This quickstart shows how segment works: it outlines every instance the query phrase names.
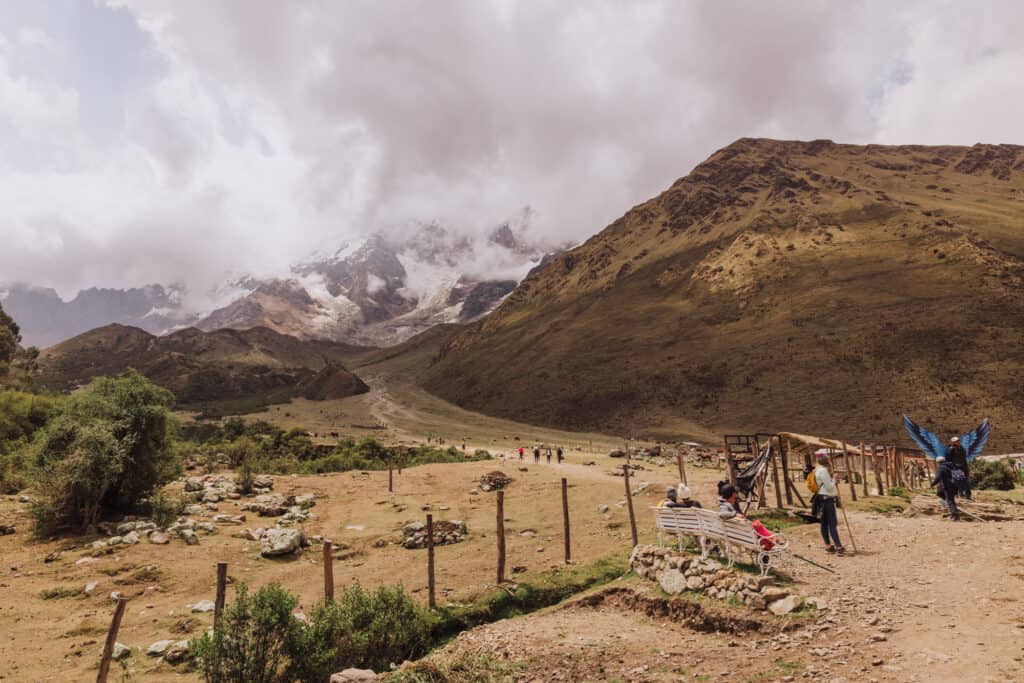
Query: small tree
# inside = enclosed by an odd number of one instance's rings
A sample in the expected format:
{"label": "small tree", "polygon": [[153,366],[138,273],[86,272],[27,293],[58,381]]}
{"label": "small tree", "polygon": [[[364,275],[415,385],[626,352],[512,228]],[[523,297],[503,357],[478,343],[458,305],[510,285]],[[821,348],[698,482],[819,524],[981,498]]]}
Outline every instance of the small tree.
{"label": "small tree", "polygon": [[[101,508],[128,509],[149,496],[176,474],[177,464],[171,448],[171,417],[169,411],[173,398],[171,394],[135,372],[131,371],[115,378],[104,377],[94,380],[85,391],[68,399],[61,411],[37,436],[34,457],[40,475],[41,491],[52,512],[50,519],[56,527],[69,526],[79,528],[93,524]],[[36,519],[42,523],[46,512],[41,505]]]}

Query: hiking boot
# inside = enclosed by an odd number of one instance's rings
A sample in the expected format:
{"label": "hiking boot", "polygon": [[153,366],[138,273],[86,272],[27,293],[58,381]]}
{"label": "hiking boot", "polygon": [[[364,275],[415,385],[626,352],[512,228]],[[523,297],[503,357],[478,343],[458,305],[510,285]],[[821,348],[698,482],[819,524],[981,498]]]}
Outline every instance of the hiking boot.
{"label": "hiking boot", "polygon": [[844,555],[846,551],[844,546],[837,546],[835,550],[835,552],[839,555]]}
{"label": "hiking boot", "polygon": [[835,553],[838,551],[835,547],[831,545],[827,545],[825,549],[827,553]]}

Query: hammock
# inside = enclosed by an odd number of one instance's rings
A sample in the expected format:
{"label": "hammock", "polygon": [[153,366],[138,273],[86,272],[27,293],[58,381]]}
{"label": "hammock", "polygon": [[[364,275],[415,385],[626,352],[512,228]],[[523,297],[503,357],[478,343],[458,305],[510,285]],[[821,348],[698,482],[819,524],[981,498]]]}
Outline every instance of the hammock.
{"label": "hammock", "polygon": [[755,492],[756,483],[760,476],[764,473],[772,453],[772,446],[767,446],[760,451],[756,458],[740,473],[736,477],[736,481],[737,487],[741,493],[749,496]]}

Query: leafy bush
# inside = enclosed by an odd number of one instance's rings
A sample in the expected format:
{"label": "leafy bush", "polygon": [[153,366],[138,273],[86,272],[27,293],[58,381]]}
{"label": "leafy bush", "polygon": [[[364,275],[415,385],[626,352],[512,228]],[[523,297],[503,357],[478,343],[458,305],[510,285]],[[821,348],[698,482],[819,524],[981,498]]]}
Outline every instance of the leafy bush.
{"label": "leafy bush", "polygon": [[322,603],[313,610],[309,623],[296,630],[291,649],[294,655],[290,671],[292,678],[304,681],[326,681],[332,672],[351,667],[385,671],[390,665],[421,657],[430,649],[436,619],[429,610],[420,606],[400,587],[381,587],[373,591],[367,591],[356,585],[346,588],[336,601]]}
{"label": "leafy bush", "polygon": [[183,515],[185,504],[184,500],[180,497],[176,499],[170,497],[161,492],[159,492],[150,498],[150,514],[153,522],[159,529],[165,529],[175,522],[179,516]]}
{"label": "leafy bush", "polygon": [[976,459],[970,463],[970,474],[973,488],[979,489],[1012,490],[1015,485],[1015,474],[1011,465],[1005,461],[987,461]]}
{"label": "leafy bush", "polygon": [[0,455],[11,453],[28,444],[35,433],[46,425],[56,412],[60,402],[55,398],[19,391],[0,391]]}
{"label": "leafy bush", "polygon": [[255,477],[248,460],[244,460],[236,478],[236,484],[241,494],[246,495],[252,493],[254,487]]}
{"label": "leafy bush", "polygon": [[94,380],[85,391],[68,399],[57,416],[36,436],[34,457],[44,498],[36,510],[40,531],[49,524],[56,528],[68,526],[80,528],[95,524],[102,509],[130,509],[176,475],[178,466],[170,447],[172,395],[135,372],[131,371],[115,378],[102,377]]}
{"label": "leafy bush", "polygon": [[235,600],[224,609],[216,629],[193,642],[198,667],[206,683],[275,683],[293,680],[284,677],[284,673],[288,660],[289,643],[295,641],[295,634],[299,624],[291,615],[298,602],[297,598],[276,584],[265,586],[250,597],[246,584],[238,586]]}
{"label": "leafy bush", "polygon": [[906,490],[901,487],[890,487],[887,492],[890,497],[894,497],[903,498],[909,499],[910,497]]}

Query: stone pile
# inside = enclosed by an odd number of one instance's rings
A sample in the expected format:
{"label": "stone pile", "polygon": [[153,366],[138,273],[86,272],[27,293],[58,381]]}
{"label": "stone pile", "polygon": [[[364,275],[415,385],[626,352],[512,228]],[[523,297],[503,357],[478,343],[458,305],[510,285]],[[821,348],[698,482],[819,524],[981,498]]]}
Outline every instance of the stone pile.
{"label": "stone pile", "polygon": [[750,575],[724,566],[714,559],[704,559],[666,548],[649,545],[637,545],[630,559],[630,567],[637,575],[657,582],[666,593],[677,594],[687,591],[697,592],[721,600],[735,600],[756,610],[767,610],[777,615],[789,614],[803,606],[803,598],[775,585],[774,578]]}
{"label": "stone pile", "polygon": [[493,471],[483,475],[479,478],[479,490],[486,492],[504,489],[512,480],[503,473],[499,471]]}
{"label": "stone pile", "polygon": [[[433,521],[433,528],[434,546],[458,543],[464,540],[468,534],[468,527],[464,521],[456,520],[452,521]],[[417,521],[406,524],[402,529],[403,537],[402,545],[407,549],[419,549],[427,547],[427,536],[426,525],[422,522]]]}

